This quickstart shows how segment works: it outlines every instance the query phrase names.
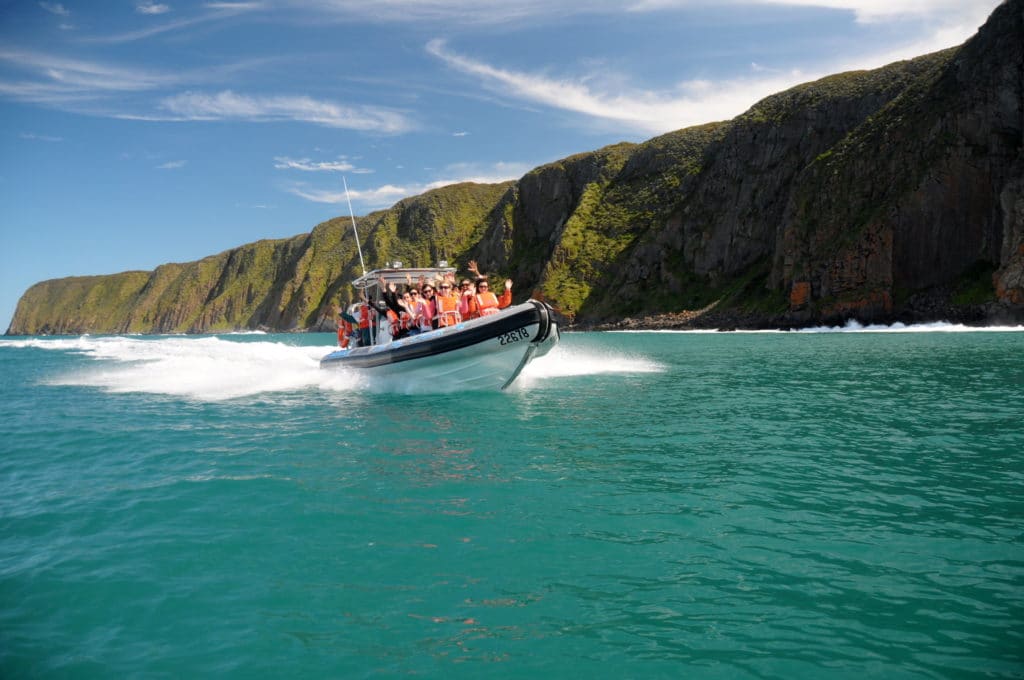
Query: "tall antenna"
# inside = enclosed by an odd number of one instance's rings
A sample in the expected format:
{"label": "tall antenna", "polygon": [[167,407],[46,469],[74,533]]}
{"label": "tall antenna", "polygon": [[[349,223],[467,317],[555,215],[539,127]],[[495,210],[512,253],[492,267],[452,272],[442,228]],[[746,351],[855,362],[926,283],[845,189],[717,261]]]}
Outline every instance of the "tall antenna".
{"label": "tall antenna", "polygon": [[362,274],[365,275],[366,271],[360,244],[353,211],[346,180],[343,175],[343,183],[345,190],[346,198],[348,205],[355,239],[359,256]]}

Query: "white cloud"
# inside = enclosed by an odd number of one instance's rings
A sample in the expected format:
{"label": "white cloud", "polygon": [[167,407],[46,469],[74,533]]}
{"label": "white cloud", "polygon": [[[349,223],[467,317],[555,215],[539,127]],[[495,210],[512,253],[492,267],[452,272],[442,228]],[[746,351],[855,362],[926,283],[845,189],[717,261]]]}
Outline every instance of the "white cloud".
{"label": "white cloud", "polygon": [[237,94],[228,89],[214,94],[189,92],[165,98],[160,107],[184,120],[247,120],[257,122],[288,121],[311,123],[334,128],[350,129],[388,134],[398,134],[411,130],[414,126],[403,114],[394,111],[370,106],[345,106],[326,101],[319,101],[306,96],[252,96]]}
{"label": "white cloud", "polygon": [[453,53],[438,39],[427,44],[427,51],[453,68],[478,78],[493,90],[505,94],[510,94],[522,100],[582,114],[594,118],[612,122],[641,133],[656,134],[714,120],[731,118],[741,113],[757,100],[808,79],[804,74],[793,72],[755,79],[745,78],[714,83],[701,80],[682,83],[676,89],[665,92],[638,89],[623,91],[621,87],[598,89],[595,77],[556,80],[545,76],[502,69]]}
{"label": "white cloud", "polygon": [[[257,2],[242,2],[240,3],[211,3],[203,6],[212,11],[192,17],[180,19],[134,31],[112,35],[96,36],[82,40],[85,42],[107,44],[116,44],[140,40],[164,33],[171,32],[197,25],[224,19],[232,18],[242,13],[263,8],[265,4]],[[165,5],[155,4],[152,0],[148,0],[138,7],[152,7],[161,8],[161,12],[144,12],[151,14],[161,14],[171,9]]]}
{"label": "white cloud", "polygon": [[[560,78],[502,68],[454,52],[441,40],[430,40],[425,50],[452,68],[477,79],[486,87],[500,96],[513,98],[529,105],[542,105],[579,114],[639,133],[656,134],[711,121],[728,119],[740,114],[762,98],[802,83],[843,71],[876,68],[898,60],[911,58],[959,44],[971,36],[984,21],[997,0],[813,0],[755,0],[767,4],[796,4],[854,11],[861,20],[877,20],[912,14],[932,16],[931,28],[903,44],[876,52],[844,58],[839,54],[832,63],[817,62],[806,69],[777,70],[759,63],[751,64],[751,74],[715,81],[699,80],[685,81],[670,89],[656,90],[622,87],[629,79],[602,73],[573,78]],[[663,9],[693,4],[693,0],[646,0],[632,5],[633,10]]]}
{"label": "white cloud", "polygon": [[149,1],[140,3],[136,5],[136,10],[138,13],[150,15],[157,15],[169,12],[171,9],[169,5],[154,2],[150,0]]}
{"label": "white cloud", "polygon": [[662,12],[730,5],[741,7],[753,4],[799,6],[850,12],[861,22],[883,21],[898,18],[909,18],[944,21],[953,16],[979,9],[990,12],[999,0],[625,0],[592,0],[576,3],[560,3],[547,0],[374,0],[283,0],[284,4],[297,11],[311,11],[327,17],[356,17],[382,23],[397,21],[412,23],[437,22],[448,24],[495,24],[579,14],[601,14],[612,15],[624,12]]}
{"label": "white cloud", "polygon": [[139,101],[114,96],[158,90],[222,77],[245,65],[166,74],[50,55],[36,52],[4,48],[0,45],[0,64],[8,67],[0,78],[0,96],[77,112],[129,120],[167,121],[230,120],[299,122],[383,134],[402,134],[417,127],[404,113],[391,109],[362,105],[347,106],[306,96],[250,96],[227,90],[213,93],[189,92],[163,97],[157,104],[158,110],[145,110]]}
{"label": "white cloud", "polygon": [[40,2],[38,6],[51,13],[60,16],[69,16],[71,12],[60,3]]}
{"label": "white cloud", "polygon": [[187,160],[178,160],[166,162],[155,167],[158,169],[179,169],[183,167],[187,164]]}
{"label": "white cloud", "polygon": [[358,169],[346,160],[330,161],[313,161],[307,158],[299,159],[293,159],[285,157],[275,157],[275,163],[274,167],[278,169],[293,169],[308,172],[348,172],[355,171]]}
{"label": "white cloud", "polygon": [[[490,24],[517,21],[555,12],[562,14],[580,12],[572,7],[552,7],[562,3],[552,3],[548,0],[374,0],[370,2],[363,0],[285,0],[287,4],[298,10],[311,10],[322,14],[343,17],[354,16],[372,21],[383,22],[399,21],[408,23],[433,22],[472,24]],[[614,0],[588,0],[583,11],[588,11],[591,6],[601,9],[615,6]]]}
{"label": "white cloud", "polygon": [[62,137],[38,134],[34,133],[22,133],[18,136],[23,139],[30,140],[48,142],[59,142],[64,141]]}
{"label": "white cloud", "polygon": [[206,8],[216,10],[224,10],[236,12],[260,10],[267,7],[266,2],[209,2],[202,5]]}
{"label": "white cloud", "polygon": [[[360,201],[371,207],[381,207],[388,205],[417,192],[410,193],[409,187],[402,187],[388,184],[370,190],[349,190],[349,195],[353,201]],[[346,202],[346,192],[342,189],[336,190],[309,188],[298,183],[287,188],[290,193],[313,202],[332,204],[342,204]]]}
{"label": "white cloud", "polygon": [[812,7],[848,11],[855,14],[857,21],[866,23],[901,18],[934,18],[941,21],[949,19],[956,22],[959,16],[974,14],[980,11],[987,15],[997,3],[992,0],[755,0],[762,4]]}
{"label": "white cloud", "polygon": [[[464,182],[473,182],[483,184],[492,184],[518,179],[534,166],[523,163],[500,163],[491,164],[464,163],[451,165],[445,168],[443,177],[427,183],[414,183],[402,185],[388,184],[365,189],[349,186],[349,195],[354,203],[360,203],[363,209],[377,209],[387,207],[404,198],[417,195],[433,189]],[[301,183],[295,183],[285,187],[288,192],[312,202],[335,204],[344,204],[347,199],[343,188],[324,189],[318,188],[311,188]]]}
{"label": "white cloud", "polygon": [[118,91],[123,92],[149,90],[176,82],[179,76],[171,76],[88,61],[62,58],[36,52],[0,49],[0,60],[31,74],[36,80],[21,80],[14,82],[0,83],[0,91],[16,97],[34,101],[55,101],[62,98],[79,99],[92,94]]}

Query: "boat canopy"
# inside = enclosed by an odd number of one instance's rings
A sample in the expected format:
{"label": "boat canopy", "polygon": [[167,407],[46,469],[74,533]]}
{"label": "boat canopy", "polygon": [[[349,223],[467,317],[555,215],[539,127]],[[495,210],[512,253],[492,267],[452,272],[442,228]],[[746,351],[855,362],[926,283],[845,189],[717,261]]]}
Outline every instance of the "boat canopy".
{"label": "boat canopy", "polygon": [[396,285],[405,284],[410,280],[415,283],[421,278],[431,282],[435,279],[443,278],[448,274],[454,274],[456,269],[451,267],[410,268],[397,267],[397,268],[376,269],[364,274],[352,282],[353,286],[360,290],[367,290],[377,287],[382,277],[386,284],[395,283]]}

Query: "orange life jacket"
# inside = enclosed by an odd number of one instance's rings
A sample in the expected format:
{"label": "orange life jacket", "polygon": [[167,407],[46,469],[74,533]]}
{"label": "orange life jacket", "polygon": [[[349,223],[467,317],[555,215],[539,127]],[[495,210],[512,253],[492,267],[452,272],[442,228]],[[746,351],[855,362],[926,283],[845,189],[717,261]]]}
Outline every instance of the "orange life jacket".
{"label": "orange life jacket", "polygon": [[344,349],[348,347],[350,340],[350,336],[353,329],[351,324],[343,318],[338,325],[337,332],[338,341],[341,348]]}
{"label": "orange life jacket", "polygon": [[457,295],[439,296],[436,297],[437,305],[437,313],[438,327],[444,327],[454,325],[461,322],[462,318],[459,309],[459,299]]}
{"label": "orange life jacket", "polygon": [[412,326],[411,318],[407,312],[396,313],[391,309],[387,309],[387,316],[390,323],[391,333],[393,337],[397,337]]}
{"label": "orange life jacket", "polygon": [[485,316],[494,314],[499,311],[499,302],[497,296],[493,293],[489,291],[485,293],[478,293],[476,296],[476,306],[480,316]]}

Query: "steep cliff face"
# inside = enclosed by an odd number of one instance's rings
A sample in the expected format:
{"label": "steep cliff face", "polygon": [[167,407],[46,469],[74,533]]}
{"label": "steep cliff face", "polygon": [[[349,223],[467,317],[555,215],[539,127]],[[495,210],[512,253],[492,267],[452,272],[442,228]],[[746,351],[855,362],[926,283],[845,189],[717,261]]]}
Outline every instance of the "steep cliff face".
{"label": "steep cliff face", "polygon": [[[515,277],[517,297],[543,297],[571,319],[597,324],[629,315],[668,313],[688,324],[786,325],[857,318],[864,320],[947,318],[974,320],[1024,319],[1024,0],[1011,0],[1000,6],[977,35],[963,46],[875,70],[835,75],[767,98],[736,119],[676,131],[639,144],[618,144],[537,168],[516,182],[493,185],[459,184],[423,194],[357,220],[367,268],[397,259],[414,266],[477,259],[484,271]],[[154,271],[47,281],[30,288],[20,302],[8,333],[145,332],[194,332],[263,327],[278,330],[329,328],[332,305],[351,301],[349,281],[361,272],[348,217],[320,224],[309,234],[246,245],[193,263],[165,265]]]}
{"label": "steep cliff face", "polygon": [[635,244],[608,266],[607,295],[592,295],[579,309],[581,318],[602,321],[613,307],[643,313],[697,308],[718,299],[748,313],[752,323],[784,325],[858,318],[896,320],[952,315],[962,319],[1021,318],[1024,247],[1021,239],[1022,97],[1024,1],[1001,5],[978,34],[964,46],[872,71],[843,74],[805,85],[766,99],[707,139],[697,172],[682,180],[675,195],[660,207],[669,213],[652,228],[638,223]]}
{"label": "steep cliff face", "polygon": [[735,120],[700,130],[700,136],[692,128],[661,138],[675,150],[675,167],[688,169],[666,178],[663,169],[635,165],[632,173],[615,179],[625,187],[648,183],[675,189],[662,192],[649,217],[637,225],[637,244],[609,269],[608,287],[614,299],[591,298],[580,312],[598,320],[616,304],[635,309],[670,311],[681,295],[690,306],[704,306],[756,269],[763,280],[768,273],[768,264],[777,252],[780,231],[800,173],[931,68],[949,58],[951,51],[892,65],[875,71],[842,74],[798,87],[766,99]]}
{"label": "steep cliff face", "polygon": [[[316,226],[311,233],[287,239],[259,241],[190,263],[162,265],[153,271],[45,281],[30,288],[20,301],[7,334],[125,333],[194,333],[240,329],[302,330],[333,325],[333,305],[351,303],[353,293],[349,282],[362,272],[349,218],[337,218]],[[487,215],[509,186],[462,184],[403,201],[390,209],[358,219],[362,246],[368,265],[401,258],[409,264],[426,265],[441,257],[463,258],[468,248],[479,240]]]}
{"label": "steep cliff face", "polygon": [[916,292],[937,287],[955,288],[958,279],[971,269],[998,268],[996,289],[1002,302],[1012,304],[1020,289],[1013,252],[1019,248],[1019,194],[1024,113],[1021,109],[1024,35],[1022,2],[1002,4],[975,38],[914,81],[905,91],[852,131],[821,160],[808,166],[796,179],[774,263],[773,281],[784,289],[810,291],[792,299],[791,311],[803,317],[842,316],[855,312],[863,318],[888,317],[899,312]]}
{"label": "steep cliff face", "polygon": [[133,271],[111,275],[74,277],[44,281],[31,286],[21,297],[8,334],[78,334],[97,329],[112,329],[108,332],[119,332],[121,323],[131,312],[140,292],[151,276],[151,272]]}

